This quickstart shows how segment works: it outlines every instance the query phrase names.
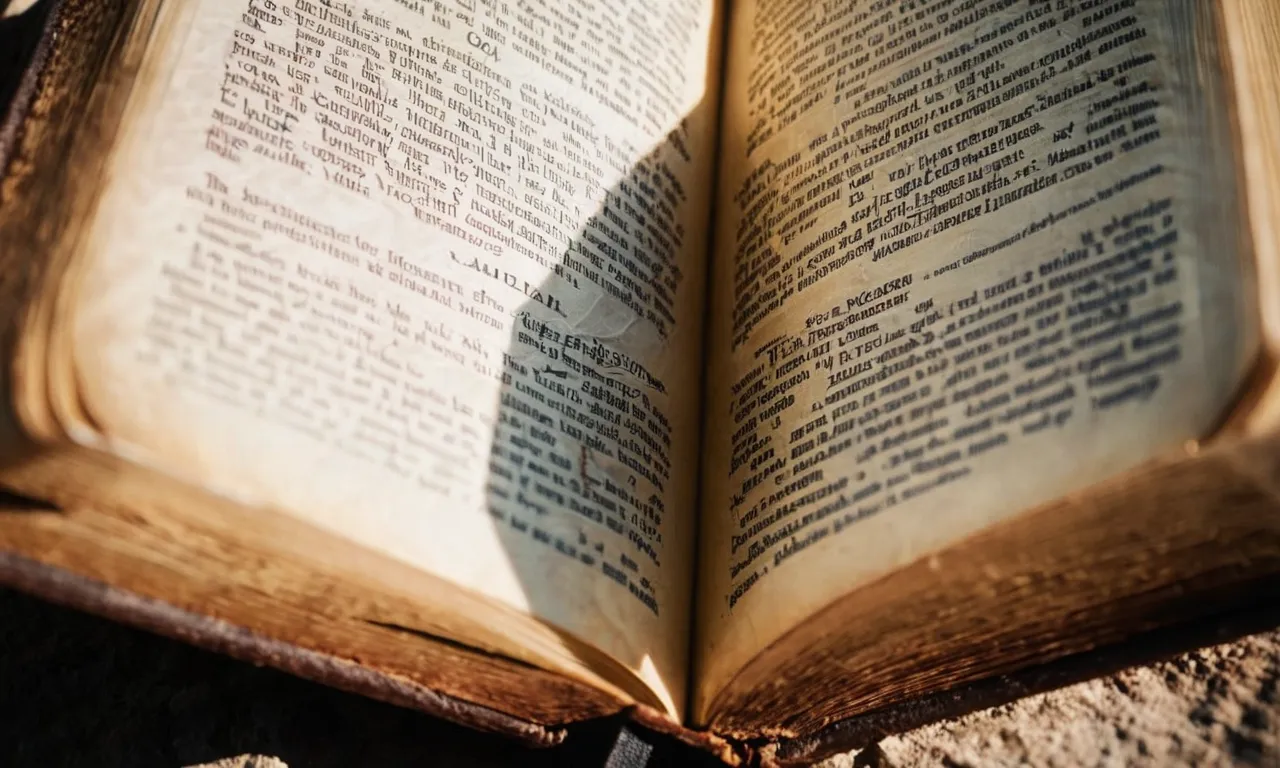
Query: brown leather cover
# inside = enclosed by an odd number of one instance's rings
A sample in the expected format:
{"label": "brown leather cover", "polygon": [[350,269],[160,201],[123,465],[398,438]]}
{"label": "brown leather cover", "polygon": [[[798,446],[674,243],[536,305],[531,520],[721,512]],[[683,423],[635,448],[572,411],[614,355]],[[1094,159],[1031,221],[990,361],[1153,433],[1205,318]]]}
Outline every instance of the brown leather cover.
{"label": "brown leather cover", "polygon": [[[1177,654],[1189,648],[1224,642],[1280,624],[1280,603],[1265,600],[1257,605],[1190,625],[1175,627],[1092,653],[1073,656],[1014,674],[985,680],[837,722],[809,737],[771,742],[731,743],[710,733],[680,727],[656,712],[637,707],[625,714],[643,728],[717,756],[726,763],[771,766],[807,765],[835,754],[866,747],[887,736],[931,723]],[[256,664],[266,665],[330,686],[416,710],[480,730],[511,737],[531,747],[552,747],[571,737],[576,726],[551,729],[435,691],[402,678],[382,674],[349,661],[262,636],[238,626],[187,611],[9,553],[0,553],[0,583],[46,599]]]}

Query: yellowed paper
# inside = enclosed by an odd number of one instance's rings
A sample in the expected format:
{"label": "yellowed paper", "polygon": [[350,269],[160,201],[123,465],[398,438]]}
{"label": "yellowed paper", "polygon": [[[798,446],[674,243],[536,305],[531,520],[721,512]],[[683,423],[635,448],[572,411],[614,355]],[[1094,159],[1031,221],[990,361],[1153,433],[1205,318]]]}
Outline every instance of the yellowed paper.
{"label": "yellowed paper", "polygon": [[713,6],[701,0],[655,0],[641,3],[339,2],[312,0],[168,3],[157,34],[153,81],[140,84],[92,238],[74,315],[75,365],[94,430],[68,425],[76,438],[183,477],[254,507],[298,515],[385,554],[529,611],[598,647],[638,675],[674,713],[683,705],[690,589],[699,343],[714,97],[707,89]]}
{"label": "yellowed paper", "polygon": [[1232,158],[1209,127],[1217,110],[1196,70],[1194,3],[1017,3],[989,0],[973,3],[738,3],[731,26],[710,344],[706,488],[700,569],[696,718],[704,717],[716,692],[756,653],[823,607],[867,581],[982,527],[1121,471],[1212,430],[1256,355],[1255,324],[1237,231]]}

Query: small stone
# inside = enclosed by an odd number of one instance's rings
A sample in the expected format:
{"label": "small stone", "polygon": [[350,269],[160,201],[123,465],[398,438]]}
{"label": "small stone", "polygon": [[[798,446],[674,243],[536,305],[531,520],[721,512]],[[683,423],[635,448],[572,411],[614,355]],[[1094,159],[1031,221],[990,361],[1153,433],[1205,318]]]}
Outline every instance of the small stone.
{"label": "small stone", "polygon": [[287,764],[277,758],[257,755],[243,755],[221,759],[215,762],[202,764],[197,766],[190,766],[187,768],[288,768]]}

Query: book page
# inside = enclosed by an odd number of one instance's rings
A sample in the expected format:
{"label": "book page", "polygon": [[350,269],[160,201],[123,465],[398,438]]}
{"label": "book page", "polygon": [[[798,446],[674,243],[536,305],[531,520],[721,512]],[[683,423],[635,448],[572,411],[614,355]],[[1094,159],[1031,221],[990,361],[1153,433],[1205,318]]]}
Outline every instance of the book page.
{"label": "book page", "polygon": [[1211,432],[1254,358],[1256,330],[1234,196],[1230,144],[1209,127],[1222,74],[1217,61],[1197,61],[1196,35],[1212,34],[1192,3],[1149,0],[1079,4],[1004,0],[823,4],[783,0],[749,0],[736,6],[730,27],[713,295],[705,511],[700,569],[696,718],[704,717],[717,691],[754,655],[814,612],[867,581],[1000,519],[1112,475]]}
{"label": "book page", "polygon": [[293,514],[406,563],[530,612],[607,653],[640,678],[672,713],[683,705],[688,635],[702,308],[715,102],[711,57],[716,11],[709,0],[609,2],[202,0],[164,5],[151,60],[106,187],[74,306],[74,361],[87,421],[72,437],[190,480],[251,507]]}

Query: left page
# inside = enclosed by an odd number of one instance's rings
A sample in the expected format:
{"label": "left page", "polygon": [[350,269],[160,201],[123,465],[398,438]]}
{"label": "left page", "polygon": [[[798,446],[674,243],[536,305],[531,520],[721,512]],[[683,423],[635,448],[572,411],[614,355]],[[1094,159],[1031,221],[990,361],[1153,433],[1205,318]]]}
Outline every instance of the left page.
{"label": "left page", "polygon": [[528,611],[600,649],[640,678],[674,715],[683,707],[691,582],[702,297],[713,141],[715,7],[711,0],[646,0],[636,3],[476,1],[197,0],[162,4],[150,55],[87,244],[82,278],[68,304],[84,423],[66,425],[74,438],[181,477],[253,508],[288,512],[392,557]]}

